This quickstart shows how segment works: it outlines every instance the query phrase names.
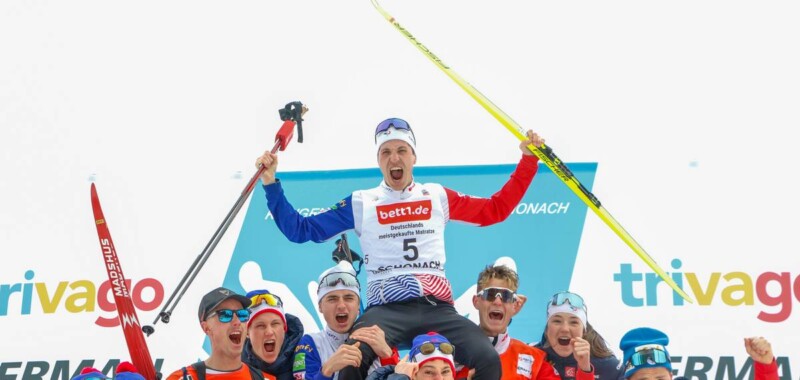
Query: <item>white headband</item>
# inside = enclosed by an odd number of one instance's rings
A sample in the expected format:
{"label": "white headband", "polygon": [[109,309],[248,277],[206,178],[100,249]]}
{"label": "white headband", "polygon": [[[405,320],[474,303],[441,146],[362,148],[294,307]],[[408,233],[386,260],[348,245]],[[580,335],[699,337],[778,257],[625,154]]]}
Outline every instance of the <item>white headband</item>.
{"label": "white headband", "polygon": [[284,323],[284,330],[288,332],[288,326],[283,308],[280,306],[271,306],[264,302],[260,302],[259,304],[250,306],[251,315],[247,323],[247,327],[248,329],[257,316],[269,312],[278,315]]}
{"label": "white headband", "polygon": [[328,293],[339,290],[347,290],[351,291],[360,297],[360,286],[356,285],[347,285],[341,282],[337,282],[334,286],[329,286],[322,284],[323,281],[327,276],[338,273],[346,274],[352,276],[356,283],[358,285],[357,274],[351,263],[344,260],[342,260],[335,266],[328,269],[321,274],[318,279],[318,291],[317,289],[318,302],[322,300]]}
{"label": "white headband", "polygon": [[391,127],[383,132],[378,133],[376,136],[376,144],[379,149],[386,142],[392,140],[399,140],[404,141],[409,144],[414,151],[416,150],[415,141],[413,134],[409,131],[401,129],[397,129],[393,127]]}
{"label": "white headband", "polygon": [[416,362],[420,367],[426,362],[434,360],[442,360],[449,364],[454,375],[455,375],[455,371],[454,358],[452,354],[445,354],[441,352],[437,346],[435,350],[429,355],[425,355],[420,352],[415,355],[412,361]]}
{"label": "white headband", "polygon": [[560,305],[555,305],[549,304],[547,310],[547,316],[548,322],[556,313],[566,313],[578,317],[581,321],[585,329],[587,325],[587,315],[585,309],[572,306],[569,302],[565,302]]}
{"label": "white headband", "polygon": [[360,296],[358,287],[348,286],[341,283],[337,283],[334,287],[326,286],[319,287],[318,296],[318,302],[322,300],[328,293],[339,290],[347,290],[353,292],[356,296]]}

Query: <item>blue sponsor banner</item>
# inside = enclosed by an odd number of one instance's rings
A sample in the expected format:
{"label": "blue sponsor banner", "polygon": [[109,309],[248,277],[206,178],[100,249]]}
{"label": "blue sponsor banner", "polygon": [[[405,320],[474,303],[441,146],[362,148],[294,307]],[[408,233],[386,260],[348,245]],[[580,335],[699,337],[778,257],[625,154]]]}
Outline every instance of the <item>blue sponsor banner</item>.
{"label": "blue sponsor banner", "polygon": [[[509,256],[515,260],[520,276],[520,294],[528,295],[528,303],[514,319],[510,329],[512,336],[526,342],[538,341],[544,328],[546,301],[556,292],[568,289],[574,266],[586,215],[587,207],[545,165],[540,165],[539,171],[527,193],[506,221],[487,227],[477,227],[450,221],[445,232],[447,277],[451,281],[457,310],[475,321],[479,320],[471,301],[479,272],[500,257]],[[255,289],[267,289],[281,296],[288,312],[299,317],[308,333],[321,329],[324,323],[316,308],[316,282],[320,273],[335,264],[331,258],[335,239],[319,244],[311,242],[300,244],[289,242],[277,228],[266,205],[263,188],[256,186],[222,286],[243,292]],[[324,212],[355,190],[375,187],[381,182],[379,169],[278,173],[289,202],[304,215]],[[516,165],[491,165],[487,166],[415,167],[416,182],[437,182],[451,189],[474,196],[489,197],[503,186]],[[587,189],[592,189],[597,163],[576,163],[568,166]],[[362,254],[355,232],[348,231],[351,248]],[[363,289],[366,282],[366,269],[359,276]]]}

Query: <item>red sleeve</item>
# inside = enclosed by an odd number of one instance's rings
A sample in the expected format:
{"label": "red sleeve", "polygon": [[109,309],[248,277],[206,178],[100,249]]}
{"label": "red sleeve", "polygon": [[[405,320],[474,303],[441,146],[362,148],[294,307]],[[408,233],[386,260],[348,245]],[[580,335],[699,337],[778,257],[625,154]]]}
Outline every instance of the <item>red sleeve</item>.
{"label": "red sleeve", "polygon": [[544,361],[537,374],[536,380],[561,380],[561,376],[560,376],[555,372],[554,368],[550,362]]}
{"label": "red sleeve", "polygon": [[757,380],[777,380],[779,379],[777,371],[777,363],[774,358],[771,364],[765,364],[758,362],[754,361],[754,370],[755,374],[754,379]]}
{"label": "red sleeve", "polygon": [[468,379],[469,377],[469,373],[470,369],[465,366],[458,370],[456,374],[454,374],[454,379],[457,380],[461,380]]}
{"label": "red sleeve", "polygon": [[394,347],[392,347],[392,354],[390,357],[386,358],[380,358],[380,362],[381,366],[394,365],[398,364],[399,362],[399,355],[398,350]]}
{"label": "red sleeve", "polygon": [[445,188],[448,200],[450,219],[465,222],[482,226],[486,226],[500,222],[506,219],[524,196],[538,169],[538,160],[536,156],[523,155],[514,172],[503,187],[489,198],[478,198],[467,195]]}
{"label": "red sleeve", "polygon": [[594,375],[595,369],[593,364],[590,372],[586,372],[579,368],[576,368],[576,376],[575,380],[596,380]]}

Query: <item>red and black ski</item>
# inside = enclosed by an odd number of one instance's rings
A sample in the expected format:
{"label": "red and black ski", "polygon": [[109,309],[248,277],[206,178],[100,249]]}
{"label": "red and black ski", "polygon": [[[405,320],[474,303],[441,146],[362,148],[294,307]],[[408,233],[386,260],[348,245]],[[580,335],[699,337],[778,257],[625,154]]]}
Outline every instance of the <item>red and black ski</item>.
{"label": "red and black ski", "polygon": [[157,380],[156,371],[147,346],[125,279],[108,227],[101,208],[95,185],[93,182],[91,188],[91,198],[93,211],[104,263],[117,307],[118,315],[124,334],[132,362],[141,374],[148,380]]}

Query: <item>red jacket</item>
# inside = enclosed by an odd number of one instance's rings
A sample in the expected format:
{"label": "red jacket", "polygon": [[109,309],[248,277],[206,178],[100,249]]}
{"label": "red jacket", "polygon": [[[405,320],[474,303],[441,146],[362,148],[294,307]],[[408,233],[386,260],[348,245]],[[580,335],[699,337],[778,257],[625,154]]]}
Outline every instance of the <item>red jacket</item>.
{"label": "red jacket", "polygon": [[[501,361],[502,375],[501,380],[514,380],[518,379],[525,380],[561,380],[561,377],[555,371],[552,365],[547,361],[545,352],[540,349],[530,346],[518,340],[512,338],[507,334],[501,334],[497,339],[494,346],[498,353]],[[576,380],[595,380],[593,367],[591,372],[585,372],[579,369],[576,374]],[[468,369],[465,368],[458,371],[455,378],[460,379],[467,377]]]}

